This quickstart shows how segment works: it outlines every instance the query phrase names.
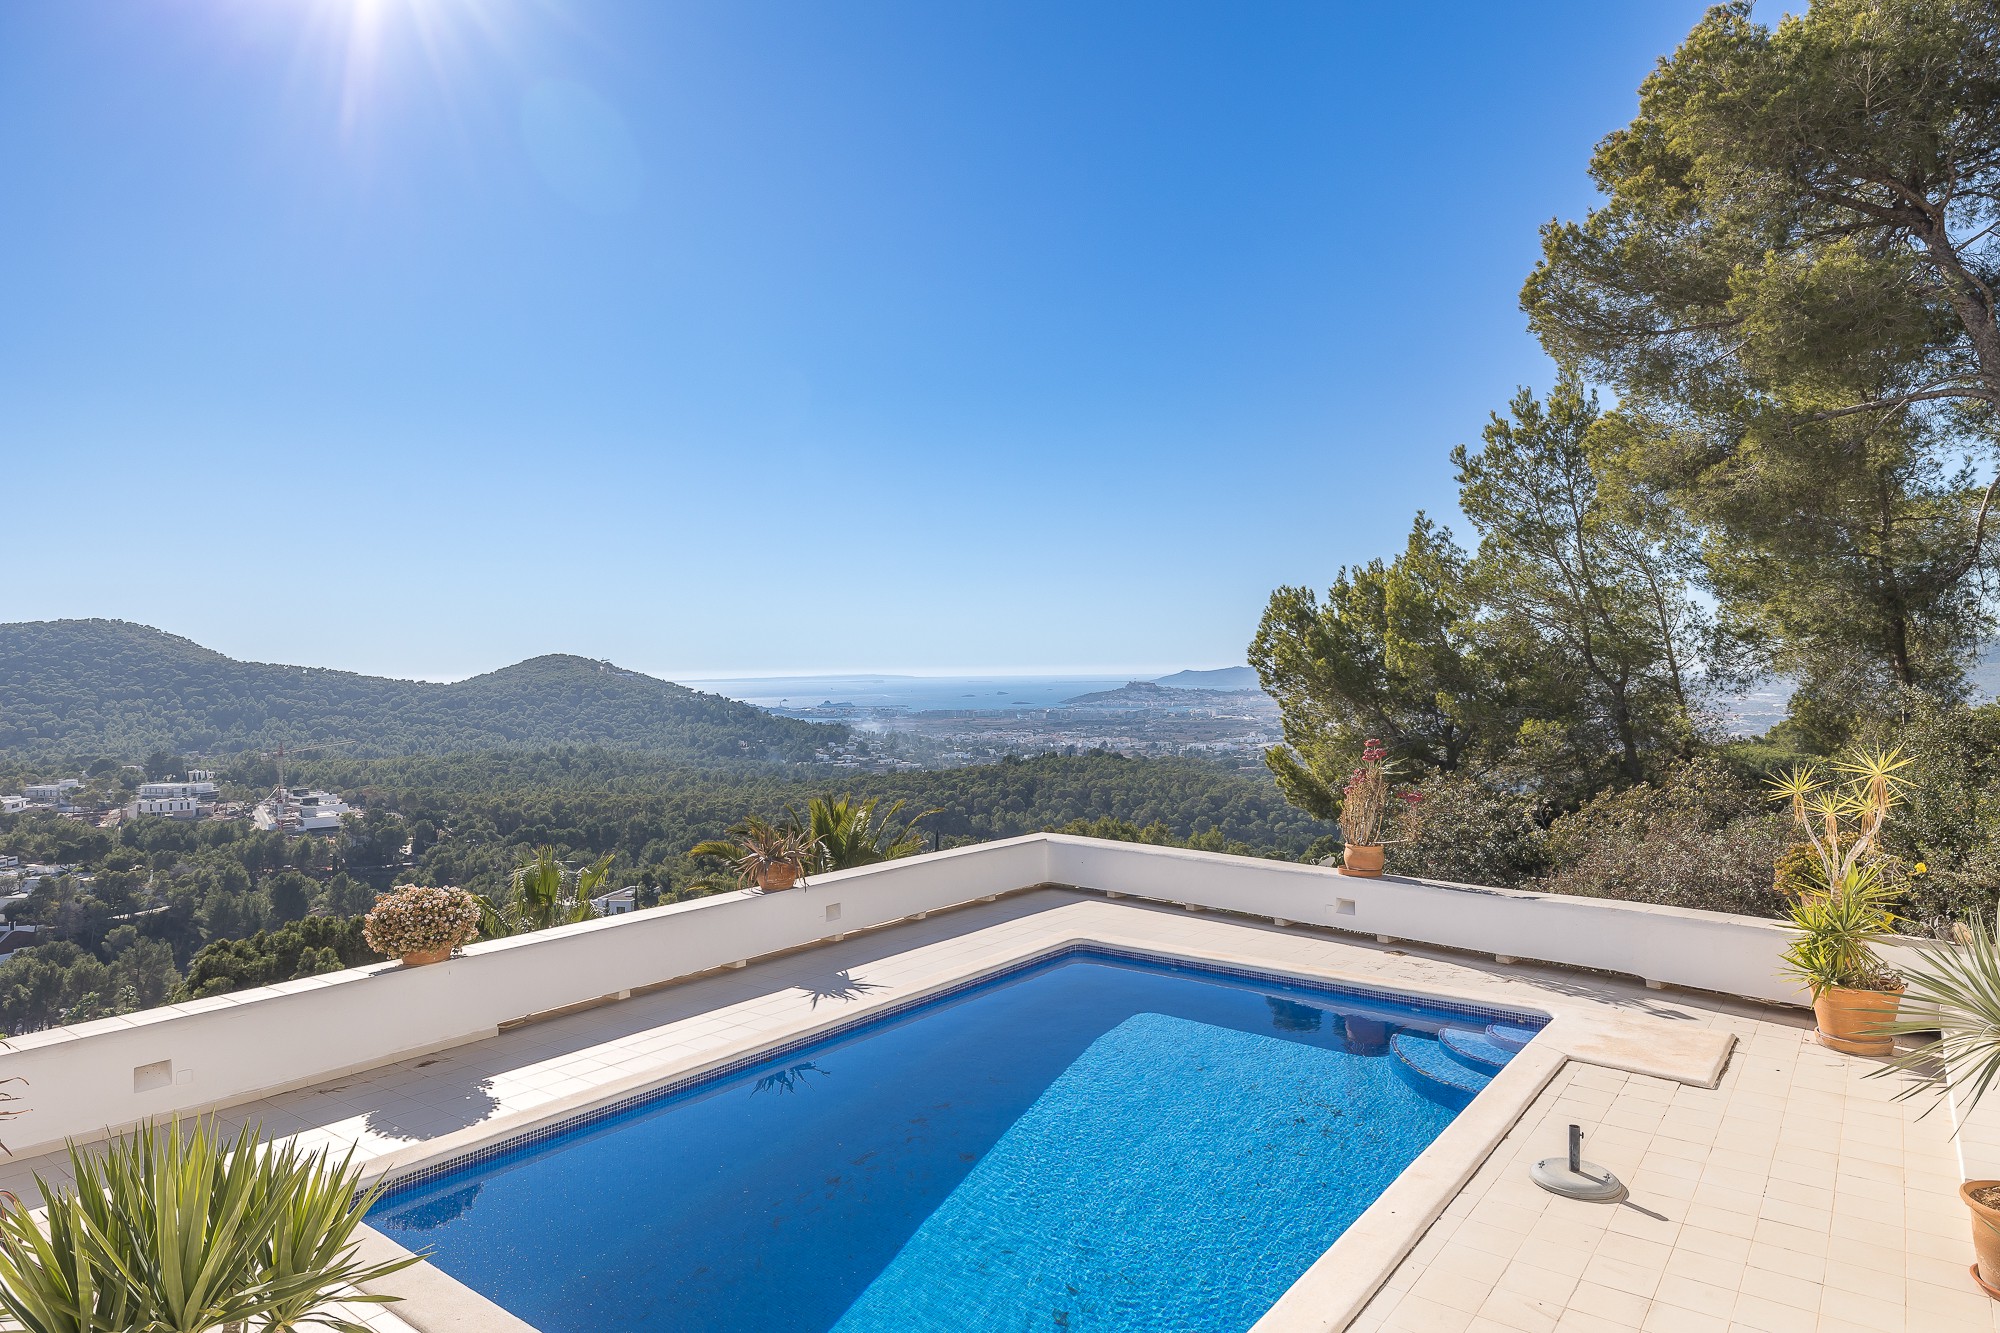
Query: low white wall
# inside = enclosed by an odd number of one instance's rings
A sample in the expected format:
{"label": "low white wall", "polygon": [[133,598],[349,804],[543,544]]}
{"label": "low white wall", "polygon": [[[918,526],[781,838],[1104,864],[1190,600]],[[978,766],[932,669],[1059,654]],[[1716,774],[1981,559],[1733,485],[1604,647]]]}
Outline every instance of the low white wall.
{"label": "low white wall", "polygon": [[17,1156],[37,1153],[144,1120],[233,1102],[493,1034],[503,1023],[1046,881],[1047,844],[1039,838],[1023,838],[934,854],[860,870],[813,877],[808,888],[769,895],[732,893],[471,946],[448,962],[413,969],[386,963],[14,1038],[0,1046],[0,1078],[19,1078],[24,1115],[0,1126],[0,1138]]}
{"label": "low white wall", "polygon": [[[1779,972],[1779,956],[1791,936],[1779,922],[1722,913],[1394,877],[1354,878],[1320,867],[1048,834],[1050,879],[1060,883],[1467,950],[1621,973],[1661,983],[1796,1005],[1810,1004],[1809,993]],[[1891,941],[1882,951],[1892,964],[1902,948]]]}
{"label": "low white wall", "polygon": [[25,1115],[0,1127],[0,1138],[18,1154],[30,1154],[147,1119],[221,1105],[486,1036],[511,1021],[1017,889],[1050,882],[1400,939],[1635,975],[1649,980],[1787,1003],[1804,1003],[1805,994],[1777,972],[1787,933],[1777,923],[1707,912],[1400,879],[1356,880],[1319,867],[1057,835],[1033,835],[814,878],[807,889],[769,895],[734,893],[473,946],[449,962],[412,970],[387,963],[12,1039],[0,1045],[0,1078],[20,1078]]}

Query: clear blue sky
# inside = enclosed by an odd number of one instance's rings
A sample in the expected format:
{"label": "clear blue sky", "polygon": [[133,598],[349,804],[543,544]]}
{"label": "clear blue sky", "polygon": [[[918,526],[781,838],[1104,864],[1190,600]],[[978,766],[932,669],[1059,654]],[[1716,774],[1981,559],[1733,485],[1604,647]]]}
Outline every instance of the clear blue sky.
{"label": "clear blue sky", "polygon": [[1239,662],[1269,591],[1397,548],[1416,508],[1454,515],[1448,453],[1518,386],[1550,378],[1515,303],[1544,219],[1589,208],[1588,149],[1632,114],[1637,83],[1700,15],[1700,2],[1608,0],[1537,4],[801,3],[515,0],[21,0],[0,10],[0,471],[10,538],[0,619],[106,615],[152,623],[238,656],[443,678],[563,650],[678,677],[827,670],[1158,670]]}

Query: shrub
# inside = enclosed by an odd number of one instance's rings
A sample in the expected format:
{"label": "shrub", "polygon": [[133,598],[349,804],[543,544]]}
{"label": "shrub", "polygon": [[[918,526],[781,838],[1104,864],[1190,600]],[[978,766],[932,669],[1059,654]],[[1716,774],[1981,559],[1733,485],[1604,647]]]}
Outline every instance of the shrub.
{"label": "shrub", "polygon": [[1548,835],[1551,871],[1536,887],[1552,892],[1766,916],[1783,916],[1788,905],[1773,883],[1773,868],[1793,842],[1784,815],[1770,811],[1759,790],[1712,757],[1675,765],[1659,785],[1646,784],[1597,796],[1578,810],[1555,821]]}
{"label": "shrub", "polygon": [[374,908],[364,917],[363,932],[369,946],[385,956],[396,957],[460,947],[477,936],[482,912],[475,896],[457,888],[405,885],[377,898]]}
{"label": "shrub", "polygon": [[246,939],[212,941],[197,952],[191,960],[183,986],[185,998],[200,998],[356,966],[371,960],[371,951],[363,935],[362,917],[309,917],[274,931],[260,931]]}
{"label": "shrub", "polygon": [[1474,884],[1516,886],[1534,878],[1547,864],[1546,835],[1537,820],[1538,801],[1533,796],[1481,777],[1461,776],[1434,777],[1421,785],[1421,818],[1409,841],[1387,847],[1386,868],[1391,873]]}
{"label": "shrub", "polygon": [[1992,917],[2000,887],[2000,703],[1971,707],[1912,694],[1908,700],[1909,721],[1884,733],[1883,741],[1903,746],[1912,755],[1908,801],[1884,831],[1885,870],[1905,894],[1900,914],[1935,931],[1947,929],[1950,922]]}

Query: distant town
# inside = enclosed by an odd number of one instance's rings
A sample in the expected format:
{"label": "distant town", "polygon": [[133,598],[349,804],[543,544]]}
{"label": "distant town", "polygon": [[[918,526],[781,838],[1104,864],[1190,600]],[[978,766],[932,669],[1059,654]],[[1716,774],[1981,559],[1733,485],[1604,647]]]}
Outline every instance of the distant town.
{"label": "distant town", "polygon": [[[1132,681],[1118,688],[1081,694],[1050,706],[993,706],[917,709],[902,705],[829,699],[816,704],[766,706],[779,716],[846,724],[853,739],[819,748],[814,758],[837,767],[871,771],[959,766],[992,762],[1006,757],[1108,750],[1132,756],[1200,756],[1260,769],[1264,750],[1280,739],[1277,703],[1257,688],[1186,687],[1162,681]],[[1237,668],[1228,673],[1182,673],[1178,676],[1224,677],[1231,686],[1247,669]]]}
{"label": "distant town", "polygon": [[125,800],[115,799],[128,785],[116,779],[145,771],[137,765],[125,765],[87,777],[69,777],[25,785],[18,794],[0,794],[0,814],[39,811],[83,819],[100,827],[113,827],[132,817],[153,816],[176,820],[250,819],[259,830],[297,833],[338,832],[342,816],[353,810],[337,796],[320,790],[292,791],[281,785],[259,802],[224,800],[213,770],[195,768],[174,779],[140,781]]}

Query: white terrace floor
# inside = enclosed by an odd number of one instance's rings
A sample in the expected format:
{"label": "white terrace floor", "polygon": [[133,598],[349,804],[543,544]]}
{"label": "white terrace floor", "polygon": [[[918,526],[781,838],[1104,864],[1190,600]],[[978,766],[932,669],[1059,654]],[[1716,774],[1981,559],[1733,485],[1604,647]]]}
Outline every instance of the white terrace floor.
{"label": "white terrace floor", "polygon": [[[1498,1001],[1602,1005],[1628,1018],[1725,1029],[1741,1038],[1718,1090],[1701,1089],[1574,1062],[1566,1066],[1351,1327],[1359,1333],[1594,1333],[1599,1330],[1932,1333],[2000,1329],[2000,1317],[1969,1279],[1970,1244],[1946,1117],[1893,1101],[1890,1081],[1864,1078],[1873,1062],[1837,1055],[1810,1042],[1807,1014],[1658,991],[1614,979],[1189,912],[1048,889],[907,923],[507,1032],[494,1038],[230,1110],[227,1122],[259,1121],[268,1135],[339,1144],[372,1158],[646,1074],[664,1075],[813,1015],[909,991],[944,970],[1045,940],[1091,937],[1243,955],[1373,975],[1385,982],[1479,991]],[[1528,1183],[1526,1163],[1559,1150],[1571,1119],[1593,1128],[1585,1155],[1619,1172],[1632,1188],[1629,1202],[1609,1207],[1555,1199]],[[62,1175],[47,1158],[7,1163],[0,1185],[27,1195],[31,1171]]]}

